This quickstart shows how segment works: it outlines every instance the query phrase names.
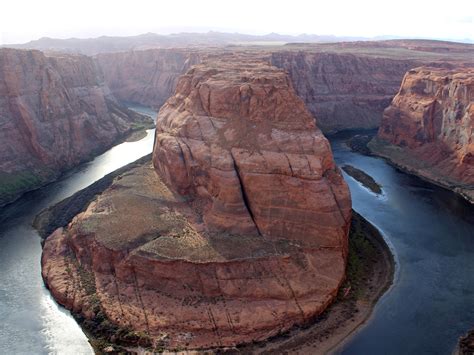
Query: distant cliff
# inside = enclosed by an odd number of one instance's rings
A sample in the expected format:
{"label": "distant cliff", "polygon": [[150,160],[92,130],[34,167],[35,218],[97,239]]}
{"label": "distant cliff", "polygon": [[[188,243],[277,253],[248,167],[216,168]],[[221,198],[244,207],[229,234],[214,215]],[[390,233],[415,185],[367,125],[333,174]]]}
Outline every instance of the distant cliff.
{"label": "distant cliff", "polygon": [[377,136],[370,146],[373,151],[389,159],[398,165],[426,179],[457,191],[474,202],[474,68],[461,67],[452,69],[421,67],[409,71],[405,76],[399,92],[384,113],[383,120]]}
{"label": "distant cliff", "polygon": [[100,54],[96,58],[104,74],[106,82],[116,97],[120,100],[133,102],[153,107],[158,109],[173,93],[177,83],[179,76],[192,66],[200,61],[198,54],[190,50],[170,49],[150,49],[150,50],[115,53]]}
{"label": "distant cliff", "polygon": [[40,186],[54,179],[63,171],[89,159],[111,145],[118,139],[142,123],[145,118],[125,108],[118,103],[104,82],[103,78],[94,61],[89,57],[77,55],[62,55],[48,56],[38,51],[0,49],[0,206],[12,201],[22,193]]}
{"label": "distant cliff", "polygon": [[416,65],[414,60],[376,58],[351,54],[298,52],[288,52],[274,52],[271,57],[272,64],[288,71],[298,95],[304,100],[308,108],[318,119],[318,126],[325,131],[359,128],[375,128],[379,126],[383,111],[389,104],[391,100],[398,90],[401,81],[405,72]]}
{"label": "distant cliff", "polygon": [[404,75],[409,69],[423,65],[443,65],[450,63],[472,62],[473,45],[437,41],[405,40],[403,41],[378,41],[323,44],[294,44],[285,46],[268,48],[262,47],[193,48],[177,49],[154,49],[103,54],[99,54],[96,58],[104,73],[106,81],[115,96],[121,100],[131,101],[159,108],[172,94],[176,86],[178,78],[192,66],[209,57],[222,57],[228,52],[257,56],[275,66],[288,72],[298,96],[302,98],[310,112],[317,118],[319,127],[325,132],[359,128],[375,128],[379,126],[385,109],[397,93]]}

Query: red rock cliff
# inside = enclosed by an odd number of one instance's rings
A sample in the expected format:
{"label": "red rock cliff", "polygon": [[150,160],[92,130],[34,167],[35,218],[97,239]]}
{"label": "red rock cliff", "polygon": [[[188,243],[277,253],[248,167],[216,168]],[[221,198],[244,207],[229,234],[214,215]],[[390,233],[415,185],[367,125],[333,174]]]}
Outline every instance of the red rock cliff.
{"label": "red rock cliff", "polygon": [[43,276],[57,301],[89,319],[97,319],[97,314],[105,315],[108,322],[146,335],[152,345],[173,348],[207,348],[227,346],[264,339],[309,320],[322,312],[335,297],[345,274],[351,204],[349,190],[333,160],[329,144],[315,124],[315,120],[295,93],[288,76],[284,72],[261,61],[229,56],[222,60],[212,59],[191,69],[180,79],[175,93],[159,111],[153,161],[157,174],[147,165],[124,174],[64,229],[57,230],[46,241],[42,258]]}
{"label": "red rock cliff", "polygon": [[[341,231],[322,233],[320,227],[326,230],[329,225],[337,227],[342,221],[332,210],[342,207],[342,220],[346,220],[349,203],[347,192],[341,193],[340,188],[347,189],[334,163],[328,142],[316,126],[314,118],[296,95],[286,74],[260,61],[245,61],[235,65],[210,60],[210,62],[194,68],[180,79],[175,96],[169,99],[160,111],[154,153],[154,164],[161,176],[179,193],[199,197],[205,204],[204,219],[208,226],[240,233],[258,233],[275,237],[279,235],[323,235],[332,240]],[[329,214],[317,204],[318,200],[325,201]],[[273,196],[280,189],[282,194]],[[304,209],[305,219],[300,215]],[[292,220],[293,212],[296,219]]]}
{"label": "red rock cliff", "polygon": [[376,139],[370,145],[375,152],[387,157],[397,164],[429,180],[460,192],[473,202],[474,198],[474,69],[467,67],[451,69],[421,67],[409,71],[405,76],[399,92],[385,111],[382,123]]}
{"label": "red rock cliff", "polygon": [[91,157],[110,145],[130,129],[133,122],[142,118],[119,105],[104,82],[92,59],[81,55],[47,56],[41,52],[6,49],[0,49],[0,205],[12,200],[20,193],[36,187],[56,177],[61,172]]}
{"label": "red rock cliff", "polygon": [[[326,131],[355,128],[371,128],[378,127],[384,109],[396,93],[405,72],[416,65],[414,60],[375,58],[351,54],[329,53],[315,53],[311,51],[289,51],[267,52],[262,50],[257,54],[262,58],[270,58],[272,64],[287,71],[297,92],[313,115],[318,117],[318,126]],[[155,49],[151,50],[104,54],[97,55],[97,60],[105,74],[106,80],[115,96],[122,100],[131,101],[158,108],[170,97],[176,87],[179,76],[189,69],[191,65],[196,64],[211,53],[216,52],[224,54],[222,50],[210,50],[193,51],[189,49]]]}
{"label": "red rock cliff", "polygon": [[175,89],[179,76],[188,70],[190,66],[199,62],[199,55],[192,50],[178,49],[151,49],[148,50],[101,54],[95,57],[104,74],[106,82],[116,97],[120,100],[138,103],[159,109],[164,102],[171,96]]}
{"label": "red rock cliff", "polygon": [[405,72],[417,63],[413,60],[377,58],[366,56],[358,56],[353,54],[297,52],[273,52],[271,59],[272,64],[288,71],[298,95],[303,99],[311,113],[318,118],[318,126],[325,131],[360,128],[375,128],[379,126],[383,111],[397,92]]}

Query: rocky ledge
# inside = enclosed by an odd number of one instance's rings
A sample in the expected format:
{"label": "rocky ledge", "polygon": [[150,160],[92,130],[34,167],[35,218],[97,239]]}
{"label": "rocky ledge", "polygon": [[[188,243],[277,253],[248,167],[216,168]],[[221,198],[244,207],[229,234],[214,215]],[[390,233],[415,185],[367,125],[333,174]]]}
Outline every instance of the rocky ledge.
{"label": "rocky ledge", "polygon": [[1,48],[0,56],[0,206],[13,201],[25,192],[39,187],[55,179],[62,173],[102,152],[134,130],[146,127],[153,123],[150,119],[129,110],[120,104],[110,92],[99,69],[91,58],[81,55],[47,54],[34,50],[18,50]]}
{"label": "rocky ledge", "polygon": [[109,340],[117,342],[133,339],[147,347],[200,349],[231,346],[266,339],[312,319],[323,312],[336,296],[345,276],[351,208],[348,188],[333,160],[329,143],[315,125],[315,120],[297,96],[286,73],[259,60],[230,56],[222,59],[210,59],[194,67],[179,79],[175,95],[168,100],[159,112],[153,163],[137,167],[116,177],[113,183],[66,226],[58,229],[46,239],[42,258],[43,278],[58,302],[106,332],[113,327]]}
{"label": "rocky ledge", "polygon": [[451,189],[459,193],[472,202],[474,201],[474,68],[462,67],[451,69],[421,67],[409,71],[405,76],[400,90],[384,113],[382,124],[375,139],[369,143],[369,148],[375,153],[387,158],[396,165],[405,170],[437,184]]}

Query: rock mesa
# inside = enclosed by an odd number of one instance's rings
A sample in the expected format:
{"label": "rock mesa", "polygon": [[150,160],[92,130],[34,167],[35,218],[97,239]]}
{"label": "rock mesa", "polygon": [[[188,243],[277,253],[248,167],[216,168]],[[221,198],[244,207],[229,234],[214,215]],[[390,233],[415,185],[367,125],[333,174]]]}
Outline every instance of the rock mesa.
{"label": "rock mesa", "polygon": [[173,348],[212,348],[262,340],[310,320],[322,312],[334,299],[345,274],[351,204],[348,188],[333,160],[329,144],[315,124],[315,120],[297,96],[286,73],[260,60],[230,56],[223,59],[211,58],[191,69],[179,79],[175,93],[162,107],[158,116],[153,162],[121,176],[65,228],[56,230],[46,241],[42,261],[44,279],[56,299],[62,304],[88,319],[96,319],[99,313],[113,324],[146,334],[154,346]]}

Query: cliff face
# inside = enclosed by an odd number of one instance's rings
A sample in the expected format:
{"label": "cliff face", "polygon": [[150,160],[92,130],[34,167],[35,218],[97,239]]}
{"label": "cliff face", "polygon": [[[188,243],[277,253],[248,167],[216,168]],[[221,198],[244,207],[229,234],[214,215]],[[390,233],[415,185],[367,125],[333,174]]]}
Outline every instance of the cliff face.
{"label": "cliff face", "polygon": [[164,102],[171,96],[175,89],[179,76],[189,69],[193,65],[199,63],[199,55],[191,50],[169,49],[152,49],[148,50],[123,52],[121,53],[113,53],[101,54],[95,57],[104,74],[106,82],[116,97],[120,100],[138,103],[159,109]]}
{"label": "cliff face", "polygon": [[59,173],[89,158],[103,150],[131,129],[133,122],[143,120],[141,116],[134,113],[119,105],[105,84],[92,59],[82,56],[46,56],[38,51],[25,51],[0,48],[0,206],[12,200],[23,192],[39,186],[57,177]]}
{"label": "cliff face", "polygon": [[399,92],[385,111],[382,123],[376,139],[371,143],[371,147],[375,152],[387,157],[397,164],[427,179],[460,192],[473,201],[474,195],[474,69],[467,67],[452,69],[421,67],[409,71],[405,76]]}
{"label": "cliff face", "polygon": [[[337,53],[316,53],[309,51],[288,51],[270,52],[260,51],[257,56],[288,72],[298,95],[302,98],[311,113],[318,118],[318,126],[325,131],[358,128],[371,128],[378,127],[384,110],[398,90],[404,74],[407,70],[417,65],[414,60],[378,58]],[[97,60],[105,74],[106,80],[115,96],[124,101],[131,101],[158,108],[170,97],[176,87],[179,76],[212,53],[225,54],[222,50],[197,51],[176,49],[149,50],[97,55]]]}
{"label": "cliff face", "polygon": [[271,55],[271,64],[288,71],[297,93],[304,101],[311,113],[318,118],[318,126],[324,131],[360,128],[375,128],[379,126],[383,112],[399,89],[400,83],[406,71],[416,65],[414,60],[379,58],[350,54],[332,53],[315,53],[299,51],[301,52],[277,52]]}
{"label": "cliff face", "polygon": [[265,339],[320,314],[335,297],[345,273],[351,205],[349,190],[333,160],[329,144],[315,124],[315,120],[295,93],[288,76],[282,71],[259,60],[231,56],[220,59],[210,59],[187,72],[179,81],[176,92],[159,111],[153,161],[156,174],[151,166],[145,165],[121,176],[65,228],[57,230],[46,241],[42,258],[43,276],[53,295],[60,303],[90,319],[97,319],[97,314],[105,315],[108,322],[144,334],[150,346],[174,348],[205,348],[227,346]]}
{"label": "cliff face", "polygon": [[[315,125],[315,120],[295,93],[287,75],[260,61],[241,61],[238,66],[210,60],[209,64],[194,68],[180,79],[176,93],[160,111],[154,155],[154,164],[161,176],[180,194],[196,196],[205,204],[203,218],[208,226],[240,233],[259,233],[263,235],[323,235],[319,229],[317,221],[321,221],[318,198],[326,200],[331,210],[339,205],[348,206],[347,194],[333,194],[332,187],[337,193],[341,187],[346,188],[333,161],[328,142]],[[299,215],[302,209],[306,211],[308,221],[292,220],[292,213]],[[289,191],[273,199],[269,198],[275,190]],[[336,226],[341,222],[330,218],[324,221]],[[327,231],[327,237],[334,240],[333,235]],[[329,224],[324,223],[325,230]]]}

